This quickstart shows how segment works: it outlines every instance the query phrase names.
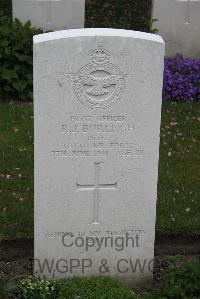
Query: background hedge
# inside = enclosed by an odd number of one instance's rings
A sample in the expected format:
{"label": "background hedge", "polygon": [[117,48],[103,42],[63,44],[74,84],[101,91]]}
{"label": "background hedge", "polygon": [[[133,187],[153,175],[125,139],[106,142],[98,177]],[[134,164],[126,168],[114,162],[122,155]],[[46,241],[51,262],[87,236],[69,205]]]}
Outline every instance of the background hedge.
{"label": "background hedge", "polygon": [[33,44],[32,39],[34,35],[41,33],[41,30],[32,28],[30,22],[25,23],[27,24],[22,25],[20,21],[16,19],[13,23],[10,18],[0,14],[0,100],[3,101],[15,100],[26,101],[32,100],[33,96]]}
{"label": "background hedge", "polygon": [[[128,29],[143,31],[149,32],[150,26],[151,10],[152,0],[85,0],[86,4],[85,27],[108,27]],[[0,0],[0,10],[3,10],[4,15],[12,15],[12,0]]]}
{"label": "background hedge", "polygon": [[4,15],[9,16],[11,17],[12,13],[12,1],[10,0],[0,0],[0,11],[2,11]]}
{"label": "background hedge", "polygon": [[151,0],[86,0],[86,16],[85,27],[107,27],[127,29],[149,32],[150,28],[151,10]]}
{"label": "background hedge", "polygon": [[[9,100],[28,101],[32,100],[32,63],[32,36],[39,33],[41,31],[34,28],[32,28],[29,22],[25,25],[23,25],[18,21],[12,22],[11,18],[12,12],[12,4],[11,0],[0,0],[0,84],[0,100],[5,101]],[[151,0],[86,0],[86,10],[85,27],[108,27],[130,29],[149,32],[150,28]]]}

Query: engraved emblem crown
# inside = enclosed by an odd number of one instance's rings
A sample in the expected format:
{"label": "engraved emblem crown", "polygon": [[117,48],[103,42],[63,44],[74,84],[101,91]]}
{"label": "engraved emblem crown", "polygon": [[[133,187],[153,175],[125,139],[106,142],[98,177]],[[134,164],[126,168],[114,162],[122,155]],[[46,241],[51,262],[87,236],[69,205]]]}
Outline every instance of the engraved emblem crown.
{"label": "engraved emblem crown", "polygon": [[76,96],[81,103],[85,106],[91,109],[104,109],[109,107],[119,101],[125,89],[125,78],[129,75],[122,74],[118,66],[111,63],[110,64],[111,54],[109,51],[105,49],[101,46],[99,46],[90,53],[90,62],[84,66],[76,73],[65,74],[66,77],[70,77],[74,84],[74,89]]}
{"label": "engraved emblem crown", "polygon": [[110,60],[110,55],[111,55],[109,51],[100,46],[98,46],[97,49],[93,50],[90,55],[91,58],[93,62],[98,63],[104,63]]}

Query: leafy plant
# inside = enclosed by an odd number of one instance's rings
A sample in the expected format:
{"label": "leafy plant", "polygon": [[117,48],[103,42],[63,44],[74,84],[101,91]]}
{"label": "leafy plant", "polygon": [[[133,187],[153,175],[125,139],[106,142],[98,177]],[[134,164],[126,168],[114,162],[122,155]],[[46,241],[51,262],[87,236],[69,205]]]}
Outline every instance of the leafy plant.
{"label": "leafy plant", "polygon": [[149,24],[151,29],[150,28],[150,33],[156,34],[157,32],[158,34],[158,29],[157,28],[153,28],[154,23],[158,21],[158,19],[151,19]]}
{"label": "leafy plant", "polygon": [[165,285],[162,290],[158,290],[151,293],[147,293],[142,296],[143,299],[200,299],[200,259],[195,259],[188,262],[182,263],[178,268],[177,264],[180,262],[181,258],[180,256],[170,257],[170,259],[173,265],[167,269],[164,273],[164,279]]}
{"label": "leafy plant", "polygon": [[185,298],[190,299],[200,298],[200,259],[196,260],[193,260],[188,262],[184,264],[178,269],[176,269],[176,267],[169,268],[171,269],[166,270],[164,277],[165,281],[165,287],[163,293],[163,295],[167,296],[167,298],[174,299],[181,299]]}
{"label": "leafy plant", "polygon": [[59,291],[57,299],[74,299],[78,298],[83,299],[134,299],[138,298],[133,292],[128,289],[122,287],[118,281],[109,277],[89,277],[87,278],[75,278],[58,281]]}
{"label": "leafy plant", "polygon": [[22,299],[53,299],[57,298],[56,294],[57,290],[56,286],[56,282],[52,280],[41,279],[36,277],[30,276],[29,276],[20,281],[17,291],[18,297]]}
{"label": "leafy plant", "polygon": [[178,269],[178,268],[177,264],[182,262],[182,256],[180,255],[174,255],[169,257],[169,262],[171,262],[174,268],[174,269]]}
{"label": "leafy plant", "polygon": [[3,299],[8,299],[8,291],[5,287],[5,282],[4,281],[0,279],[0,298]]}
{"label": "leafy plant", "polygon": [[1,10],[3,14],[11,17],[12,15],[12,0],[1,0],[0,3],[0,12]]}
{"label": "leafy plant", "polygon": [[5,264],[4,263],[0,261],[0,298],[3,299],[7,299],[8,297],[8,291],[5,286],[5,279],[3,279],[3,275],[6,270]]}
{"label": "leafy plant", "polygon": [[122,287],[118,281],[109,277],[99,277],[77,278],[70,278],[56,281],[37,278],[32,276],[28,276],[19,283],[17,290],[15,294],[14,298],[27,299],[74,299],[78,298],[85,299],[134,299],[138,298],[133,292],[128,289]]}
{"label": "leafy plant", "polygon": [[[76,277],[59,280],[56,281],[37,278],[30,276],[20,281],[17,290],[15,285],[10,284],[10,290],[15,289],[10,298],[31,299],[137,299],[141,298],[146,299],[196,299],[200,298],[200,259],[196,259],[185,263],[180,263],[181,257],[177,256],[170,258],[172,264],[164,273],[164,280],[165,284],[163,289],[151,292],[147,292],[142,295],[138,295],[129,289],[122,287],[118,280],[108,277],[84,277],[80,278]],[[5,292],[4,297],[2,295],[0,298],[7,299]]]}
{"label": "leafy plant", "polygon": [[2,273],[3,275],[6,270],[6,266],[4,262],[0,261],[0,277],[1,277]]}
{"label": "leafy plant", "polygon": [[9,299],[11,294],[13,294],[13,293],[17,287],[16,281],[14,280],[12,280],[8,282],[4,279],[0,278],[0,298],[3,299]]}
{"label": "leafy plant", "polygon": [[33,82],[32,74],[33,70],[32,47],[32,39],[33,35],[38,34],[42,32],[40,29],[32,28],[30,22],[23,25],[17,18],[13,23],[10,18],[0,14],[0,98],[2,101],[14,99],[23,101],[32,99],[32,80]]}
{"label": "leafy plant", "polygon": [[151,0],[97,0],[99,1],[93,0],[86,0],[86,19],[85,23],[86,27],[107,27],[128,29],[140,31],[144,31],[149,32],[150,28],[151,10]]}

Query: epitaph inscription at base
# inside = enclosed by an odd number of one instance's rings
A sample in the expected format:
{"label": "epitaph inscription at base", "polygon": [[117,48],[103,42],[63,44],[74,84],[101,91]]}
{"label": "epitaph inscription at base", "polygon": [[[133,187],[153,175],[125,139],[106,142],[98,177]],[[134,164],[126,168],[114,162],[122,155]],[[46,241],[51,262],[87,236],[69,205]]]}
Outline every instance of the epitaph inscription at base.
{"label": "epitaph inscription at base", "polygon": [[159,140],[164,44],[161,38],[155,35],[130,31],[109,29],[83,29],[57,32],[34,36],[34,99],[35,121],[35,274],[44,275],[51,278],[61,278],[73,276],[108,275],[118,278],[128,285],[150,282],[152,278],[154,251],[157,179],[159,148]]}

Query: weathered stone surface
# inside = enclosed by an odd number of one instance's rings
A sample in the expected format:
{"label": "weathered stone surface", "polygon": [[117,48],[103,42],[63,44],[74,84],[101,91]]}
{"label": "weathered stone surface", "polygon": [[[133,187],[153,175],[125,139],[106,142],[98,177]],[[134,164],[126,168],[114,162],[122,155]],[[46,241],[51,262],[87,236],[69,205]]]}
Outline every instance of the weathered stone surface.
{"label": "weathered stone surface", "polygon": [[[119,278],[128,285],[152,280],[152,261],[154,257],[154,243],[156,208],[157,179],[159,152],[159,143],[164,45],[162,39],[155,35],[131,31],[107,29],[82,29],[57,32],[34,36],[34,98],[35,122],[35,273],[57,278],[67,276],[108,274]],[[42,271],[38,264],[43,265],[45,258],[54,267],[49,272],[46,266]],[[139,262],[143,270],[139,269]]]}
{"label": "weathered stone surface", "polygon": [[166,43],[166,56],[173,56],[178,53],[182,53],[186,57],[199,57],[200,55],[200,0],[153,0],[153,4],[152,17],[159,20],[152,25],[159,30],[158,34],[162,36],[162,37]]}
{"label": "weathered stone surface", "polygon": [[83,28],[84,26],[85,4],[85,0],[12,0],[13,6],[13,18],[18,18],[24,23],[30,20],[33,26],[40,28],[46,31],[52,31],[64,29],[68,29]]}

